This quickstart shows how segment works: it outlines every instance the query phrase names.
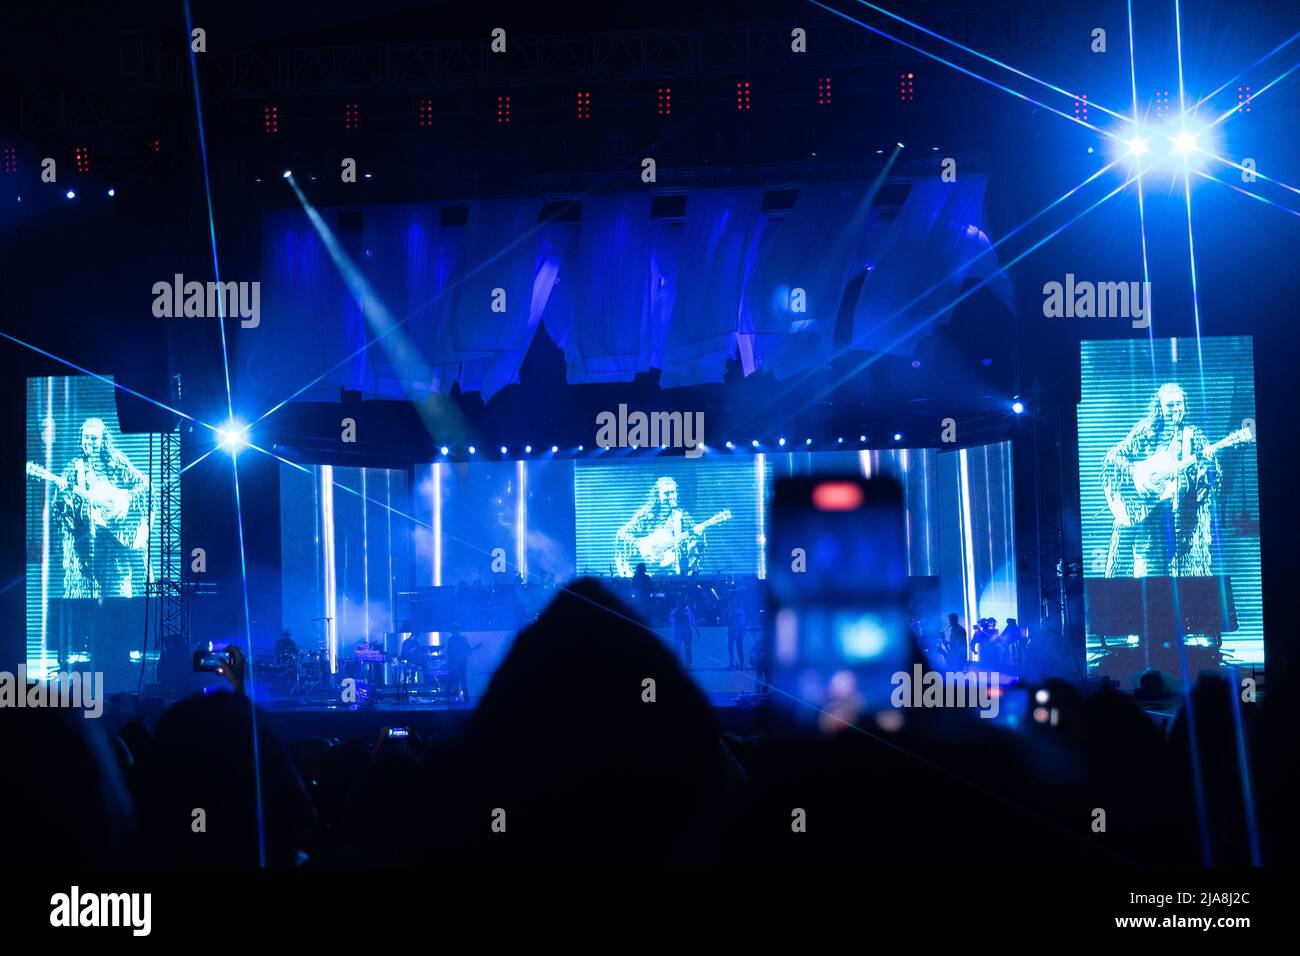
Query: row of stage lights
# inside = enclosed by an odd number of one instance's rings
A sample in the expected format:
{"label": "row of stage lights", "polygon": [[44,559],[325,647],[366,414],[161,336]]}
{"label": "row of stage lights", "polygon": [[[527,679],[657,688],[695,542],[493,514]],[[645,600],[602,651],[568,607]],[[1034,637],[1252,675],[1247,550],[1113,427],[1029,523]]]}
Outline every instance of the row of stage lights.
{"label": "row of stage lights", "polygon": [[[79,193],[74,189],[69,188],[64,193],[64,198],[69,201],[73,201],[79,198]],[[105,190],[105,195],[109,198],[115,198],[117,194],[116,187],[110,187]],[[18,203],[23,203],[23,194],[18,194],[15,198]]]}
{"label": "row of stage lights", "polygon": [[[232,421],[216,429],[217,443],[220,448],[233,454],[251,445],[248,426],[238,421]],[[760,451],[773,449],[796,448],[784,437],[780,437],[773,443],[767,443],[757,438],[751,439],[749,444],[752,449]],[[803,448],[825,447],[838,448],[850,443],[841,435],[831,444],[819,447],[812,437],[806,437],[803,442]],[[1025,405],[1018,398],[1009,404],[1010,411],[1018,417],[1026,411]],[[442,445],[438,449],[440,458],[453,458],[456,451],[452,446]],[[585,443],[565,450],[569,454],[581,454],[587,451]],[[905,437],[903,431],[892,432],[891,438],[894,445],[902,442]],[[465,445],[465,452],[470,456],[477,456],[480,450],[478,445]],[[502,459],[508,458],[511,454],[509,445],[502,445],[497,448]],[[723,444],[728,451],[734,451],[744,445],[728,440]],[[863,433],[858,436],[857,445],[866,445],[869,441],[869,434]],[[523,455],[533,455],[535,450],[533,444],[524,444]],[[549,453],[555,455],[561,452],[560,446],[552,444],[549,448]],[[593,452],[598,453],[615,449],[593,445]],[[702,442],[698,447],[706,453],[713,449]],[[630,451],[641,451],[642,447],[634,443],[629,446]],[[546,454],[545,446],[538,446],[538,454]],[[655,450],[667,450],[668,445],[661,445]],[[645,446],[645,450],[652,450],[652,446]]]}

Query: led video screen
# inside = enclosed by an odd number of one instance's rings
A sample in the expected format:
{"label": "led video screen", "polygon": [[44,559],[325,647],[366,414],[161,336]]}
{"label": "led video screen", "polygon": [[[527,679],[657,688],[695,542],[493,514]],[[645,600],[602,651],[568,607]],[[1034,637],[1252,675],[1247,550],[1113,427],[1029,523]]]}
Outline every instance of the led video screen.
{"label": "led video screen", "polygon": [[759,575],[762,547],[760,532],[765,474],[760,459],[675,459],[578,462],[574,474],[577,562],[580,570],[629,578],[644,564],[647,574],[712,574]]}
{"label": "led video screen", "polygon": [[1264,656],[1252,343],[1249,337],[1082,342],[1081,398],[1078,409],[1078,444],[1089,668],[1123,680],[1148,668],[1177,673],[1184,666],[1177,656],[1179,629],[1184,633],[1191,672],[1224,665],[1261,666]]}
{"label": "led video screen", "polygon": [[[145,601],[147,584],[157,578],[161,559],[163,436],[154,433],[124,434],[120,428],[112,381],[90,376],[35,377],[27,380],[26,449],[26,665],[30,675],[79,669],[103,672],[110,689],[133,689],[143,655],[155,653],[152,639],[145,648]],[[179,487],[174,483],[169,497],[173,527],[180,528]]]}

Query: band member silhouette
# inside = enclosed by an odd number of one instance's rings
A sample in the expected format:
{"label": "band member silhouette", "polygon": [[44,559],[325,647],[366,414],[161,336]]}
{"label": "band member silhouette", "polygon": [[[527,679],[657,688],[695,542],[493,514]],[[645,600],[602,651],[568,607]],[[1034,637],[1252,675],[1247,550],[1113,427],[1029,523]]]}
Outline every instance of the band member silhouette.
{"label": "band member silhouette", "polygon": [[1145,415],[1105,457],[1101,475],[1114,516],[1105,572],[1106,577],[1185,576],[1208,576],[1212,574],[1213,507],[1223,479],[1214,456],[1215,450],[1199,427],[1187,423],[1185,391],[1176,383],[1163,384],[1152,398]]}
{"label": "band member silhouette", "polygon": [[645,563],[651,573],[695,574],[699,571],[707,542],[704,531],[679,504],[677,483],[670,477],[665,476],[657,479],[646,501],[626,524],[621,527],[615,536],[615,563],[618,576],[631,577],[638,563]]}
{"label": "band member silhouette", "polygon": [[89,417],[81,426],[80,453],[66,464],[56,485],[52,509],[62,540],[63,598],[133,597],[142,594],[148,540],[147,525],[141,526],[148,509],[149,480],[115,445],[102,419]]}

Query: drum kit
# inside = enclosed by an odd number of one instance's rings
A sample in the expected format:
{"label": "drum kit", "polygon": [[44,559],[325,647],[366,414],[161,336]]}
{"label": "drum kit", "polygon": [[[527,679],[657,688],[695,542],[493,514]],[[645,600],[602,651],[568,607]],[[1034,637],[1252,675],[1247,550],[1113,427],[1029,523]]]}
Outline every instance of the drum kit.
{"label": "drum kit", "polygon": [[255,675],[277,696],[301,696],[325,693],[331,688],[329,655],[323,642],[311,651],[281,649],[275,655],[273,661],[259,664],[255,668]]}

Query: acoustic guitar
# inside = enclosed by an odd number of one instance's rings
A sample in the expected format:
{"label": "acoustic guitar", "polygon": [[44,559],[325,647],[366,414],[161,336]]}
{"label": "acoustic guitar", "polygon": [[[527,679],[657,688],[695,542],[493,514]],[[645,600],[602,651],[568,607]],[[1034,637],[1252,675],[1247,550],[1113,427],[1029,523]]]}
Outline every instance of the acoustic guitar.
{"label": "acoustic guitar", "polygon": [[132,509],[130,491],[119,488],[105,481],[101,481],[92,489],[88,490],[71,484],[61,477],[33,462],[28,462],[26,466],[27,475],[53,483],[63,492],[73,494],[87,503],[91,521],[98,527],[105,528],[124,547],[134,550],[143,550],[148,543],[149,524],[146,518],[138,514],[138,509]]}
{"label": "acoustic guitar", "polygon": [[1145,459],[1133,463],[1131,468],[1132,488],[1120,488],[1108,483],[1105,489],[1107,503],[1117,523],[1123,526],[1136,525],[1146,518],[1161,501],[1170,500],[1180,487],[1188,470],[1222,450],[1255,441],[1251,428],[1243,427],[1231,433],[1218,442],[1205,446],[1200,454],[1184,458],[1176,454],[1173,448],[1162,449]]}

